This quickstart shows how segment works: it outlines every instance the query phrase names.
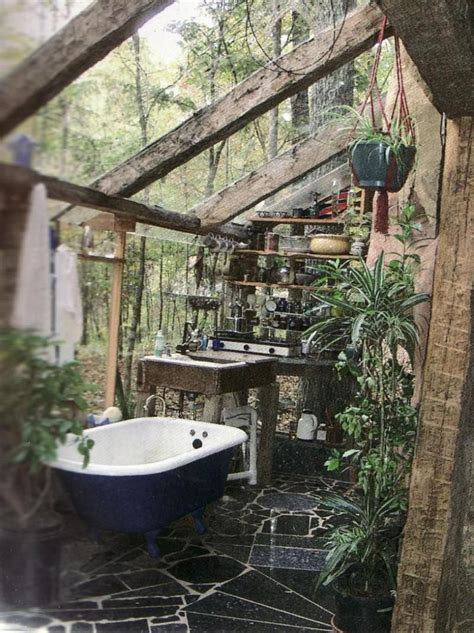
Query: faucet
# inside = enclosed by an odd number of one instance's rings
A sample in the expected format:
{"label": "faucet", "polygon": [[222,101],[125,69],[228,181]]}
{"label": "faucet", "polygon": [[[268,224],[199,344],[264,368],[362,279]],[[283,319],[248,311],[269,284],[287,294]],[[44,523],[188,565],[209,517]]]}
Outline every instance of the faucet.
{"label": "faucet", "polygon": [[150,404],[150,402],[154,400],[156,401],[157,399],[161,400],[163,406],[162,415],[164,417],[166,413],[166,404],[165,399],[161,396],[157,394],[151,394],[146,400],[143,409],[146,413],[148,413]]}

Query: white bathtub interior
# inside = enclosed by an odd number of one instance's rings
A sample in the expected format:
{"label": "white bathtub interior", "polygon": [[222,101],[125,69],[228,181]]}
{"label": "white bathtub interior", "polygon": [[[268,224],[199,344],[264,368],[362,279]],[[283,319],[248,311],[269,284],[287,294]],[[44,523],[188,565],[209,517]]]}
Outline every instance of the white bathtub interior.
{"label": "white bathtub interior", "polygon": [[[132,419],[85,431],[94,441],[89,465],[85,471],[82,467],[82,457],[78,452],[73,438],[65,445],[57,450],[57,459],[50,465],[65,470],[82,471],[88,474],[137,474],[146,470],[158,472],[190,462],[213,453],[242,443],[247,439],[247,435],[239,429],[216,424],[173,418],[148,417]],[[192,442],[197,439],[202,442],[202,448],[195,449]],[[154,467],[147,469],[146,465]]]}

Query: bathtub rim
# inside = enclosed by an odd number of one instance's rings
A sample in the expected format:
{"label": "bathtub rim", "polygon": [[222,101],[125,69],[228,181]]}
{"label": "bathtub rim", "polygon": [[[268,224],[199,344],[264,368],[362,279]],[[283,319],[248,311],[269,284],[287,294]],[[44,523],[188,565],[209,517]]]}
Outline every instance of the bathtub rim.
{"label": "bathtub rim", "polygon": [[[73,459],[61,458],[61,447],[58,447],[56,459],[45,462],[46,465],[59,470],[78,473],[87,476],[95,476],[99,475],[108,477],[119,476],[138,476],[166,472],[180,467],[219,452],[230,449],[243,443],[248,439],[248,435],[243,430],[224,425],[171,417],[140,417],[126,420],[108,425],[85,430],[84,435],[93,437],[102,433],[111,433],[111,427],[118,425],[134,427],[138,422],[149,421],[155,424],[161,421],[171,421],[177,424],[186,424],[189,429],[194,428],[198,430],[221,430],[226,437],[217,445],[215,444],[179,454],[159,461],[142,464],[111,465],[107,464],[93,464],[93,447],[91,453],[91,461],[85,469],[82,465],[82,457],[78,452]],[[69,446],[77,441],[77,437],[69,433],[68,440],[63,446]]]}

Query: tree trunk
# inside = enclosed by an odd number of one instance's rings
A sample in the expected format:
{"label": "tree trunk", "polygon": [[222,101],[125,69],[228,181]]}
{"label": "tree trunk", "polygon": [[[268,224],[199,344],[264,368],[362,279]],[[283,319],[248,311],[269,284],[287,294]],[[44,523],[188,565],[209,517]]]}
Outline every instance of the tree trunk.
{"label": "tree trunk", "polygon": [[[136,286],[133,293],[134,301],[127,342],[127,347],[125,359],[124,376],[124,392],[127,399],[130,395],[133,359],[133,356],[136,343],[137,335],[141,320],[142,303],[145,277],[146,247],[146,237],[140,237],[138,261],[138,272],[136,280]],[[136,32],[132,37],[132,46],[134,55],[135,69],[135,94],[140,126],[142,146],[146,146],[148,140],[147,125],[147,119],[144,101],[143,84],[142,79],[140,45],[140,37]],[[145,190],[145,199],[148,204],[149,198],[149,191]]]}

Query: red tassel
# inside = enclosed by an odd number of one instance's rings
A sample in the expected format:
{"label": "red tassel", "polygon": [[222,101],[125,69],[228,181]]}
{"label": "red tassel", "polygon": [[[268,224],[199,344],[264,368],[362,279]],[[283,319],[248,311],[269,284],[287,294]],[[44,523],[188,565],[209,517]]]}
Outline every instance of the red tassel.
{"label": "red tassel", "polygon": [[386,235],[388,234],[389,226],[388,199],[388,194],[386,190],[378,191],[376,202],[375,215],[375,231]]}

